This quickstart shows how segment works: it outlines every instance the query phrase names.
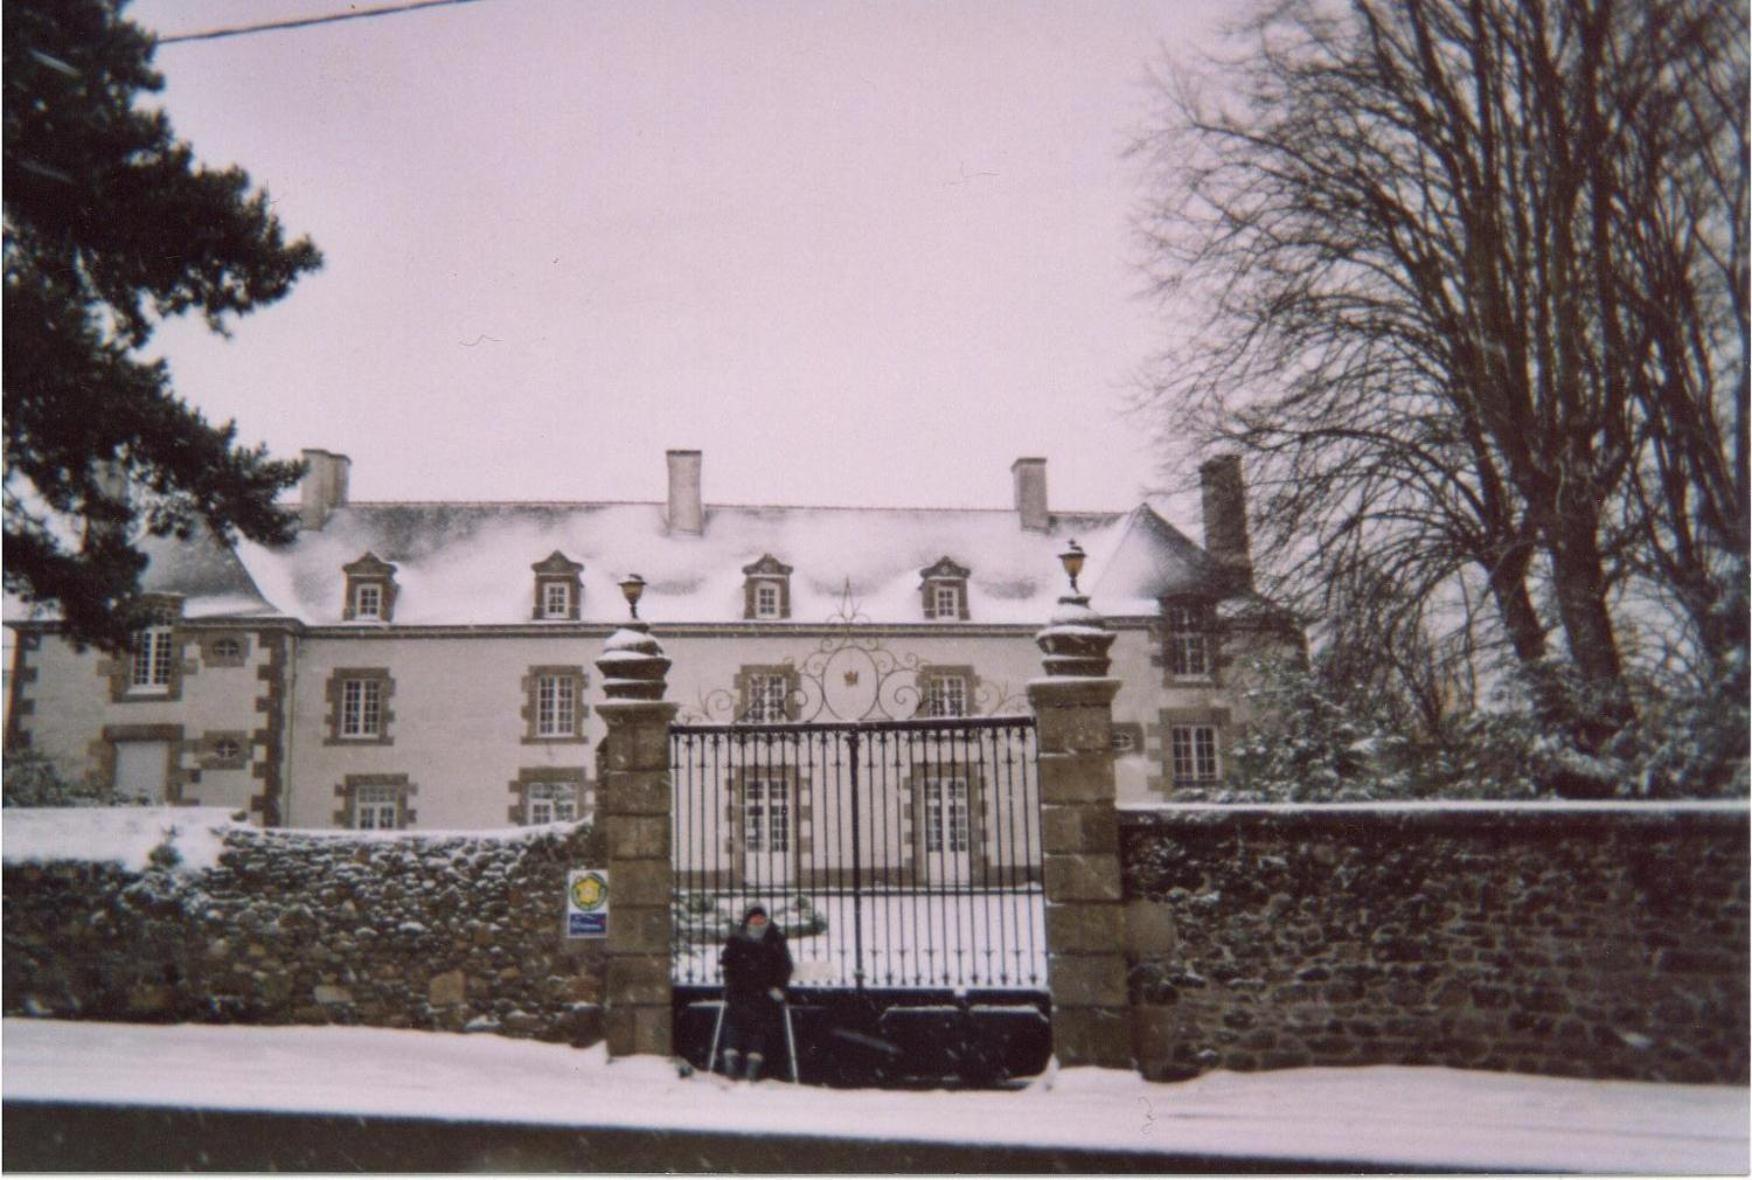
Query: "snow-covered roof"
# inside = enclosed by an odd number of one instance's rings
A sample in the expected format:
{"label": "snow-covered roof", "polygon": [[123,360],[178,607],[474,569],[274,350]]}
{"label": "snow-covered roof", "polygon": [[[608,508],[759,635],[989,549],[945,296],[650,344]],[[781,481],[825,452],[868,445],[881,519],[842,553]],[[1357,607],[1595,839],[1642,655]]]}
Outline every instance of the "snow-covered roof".
{"label": "snow-covered roof", "polygon": [[616,583],[635,572],[647,581],[639,615],[656,623],[726,623],[743,619],[745,568],[768,554],[790,567],[790,620],[798,624],[824,624],[842,616],[848,588],[860,622],[922,624],[921,572],[945,558],[968,569],[969,623],[1040,625],[1067,588],[1057,555],[1075,538],[1088,554],[1081,584],[1101,614],[1117,618],[1155,615],[1161,596],[1209,587],[1212,569],[1202,550],[1147,505],[1125,512],[1055,513],[1046,532],[1022,529],[1014,510],[707,506],[701,535],[671,533],[659,503],[385,503],[337,506],[320,529],[304,531],[289,545],[272,548],[241,540],[234,551],[205,536],[186,542],[151,540],[144,590],[183,595],[185,618],[285,616],[309,625],[343,625],[344,567],[369,553],[396,566],[395,624],[412,626],[530,624],[535,566],[557,552],[583,565],[581,622],[624,621],[627,607]]}
{"label": "snow-covered roof", "polygon": [[1066,587],[1057,554],[1074,538],[1089,554],[1081,583],[1108,617],[1153,615],[1163,594],[1196,591],[1211,577],[1204,553],[1145,504],[1127,513],[1058,513],[1046,532],[1023,530],[1013,510],[707,506],[701,535],[672,533],[665,525],[663,505],[655,503],[356,503],[336,508],[320,530],[306,530],[291,544],[273,549],[242,541],[234,554],[208,541],[154,545],[144,584],[149,591],[184,593],[186,616],[278,614],[312,625],[342,625],[345,566],[369,552],[396,566],[396,625],[493,625],[531,622],[534,566],[556,552],[583,565],[582,622],[620,622],[627,610],[616,583],[633,572],[647,580],[640,616],[657,623],[728,623],[744,617],[744,568],[769,554],[791,567],[791,621],[826,624],[842,612],[847,588],[861,618],[874,623],[921,623],[920,573],[946,557],[968,569],[969,622],[1040,625]]}

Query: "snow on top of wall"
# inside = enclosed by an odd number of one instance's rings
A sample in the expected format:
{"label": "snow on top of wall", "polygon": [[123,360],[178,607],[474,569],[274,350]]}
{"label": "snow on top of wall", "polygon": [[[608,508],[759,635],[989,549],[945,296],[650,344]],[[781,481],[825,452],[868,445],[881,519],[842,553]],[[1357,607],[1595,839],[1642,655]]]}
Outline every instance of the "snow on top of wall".
{"label": "snow on top of wall", "polygon": [[226,809],[211,807],[121,807],[117,808],[7,808],[0,824],[0,847],[6,864],[41,863],[60,861],[109,862],[136,873],[147,869],[153,849],[168,845],[177,855],[176,870],[198,873],[216,867],[226,831],[249,826]]}
{"label": "snow on top of wall", "polygon": [[1089,553],[1083,585],[1097,587],[1094,606],[1109,616],[1152,615],[1165,588],[1193,588],[1207,575],[1202,552],[1145,506],[1128,513],[1054,514],[1050,533],[1023,531],[1013,511],[707,506],[703,536],[669,534],[659,504],[357,504],[337,509],[324,526],[277,550],[243,541],[237,553],[261,595],[279,611],[311,624],[342,624],[345,566],[368,551],[397,567],[394,622],[400,626],[531,623],[535,565],[556,551],[583,565],[583,622],[619,622],[627,617],[618,581],[635,572],[648,582],[639,615],[650,622],[732,622],[744,617],[744,568],[768,554],[791,566],[791,622],[813,624],[838,621],[848,590],[860,622],[923,623],[920,572],[946,556],[971,569],[968,591],[970,623],[1040,624],[1067,588],[1057,555],[1072,538]]}
{"label": "snow on top of wall", "polygon": [[404,843],[424,845],[462,838],[477,842],[512,843],[567,832],[576,824],[564,823],[478,830],[360,831],[353,830],[259,829],[239,818],[239,813],[216,807],[115,807],[111,808],[6,808],[0,821],[0,846],[6,864],[65,862],[109,862],[134,873],[147,869],[153,849],[167,844],[178,854],[177,871],[200,872],[216,867],[227,833],[234,831],[269,839],[288,837],[338,843]]}

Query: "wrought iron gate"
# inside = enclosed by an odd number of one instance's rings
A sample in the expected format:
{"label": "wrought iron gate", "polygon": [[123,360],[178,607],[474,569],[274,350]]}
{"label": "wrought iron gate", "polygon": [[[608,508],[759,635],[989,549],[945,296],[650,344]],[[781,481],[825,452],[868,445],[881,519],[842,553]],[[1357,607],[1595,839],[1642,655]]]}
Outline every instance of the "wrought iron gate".
{"label": "wrought iron gate", "polygon": [[794,988],[1044,990],[1046,977],[1035,730],[1032,716],[875,722],[690,725],[671,727],[671,763],[674,780],[675,931],[674,982],[687,987],[719,985],[718,950],[748,904],[762,903],[787,934],[797,967]]}

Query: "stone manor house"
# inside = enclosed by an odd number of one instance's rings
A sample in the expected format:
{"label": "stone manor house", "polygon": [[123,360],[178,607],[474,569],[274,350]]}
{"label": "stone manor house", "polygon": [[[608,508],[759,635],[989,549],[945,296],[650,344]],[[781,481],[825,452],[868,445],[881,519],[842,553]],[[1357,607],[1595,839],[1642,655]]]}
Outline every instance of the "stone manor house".
{"label": "stone manor house", "polygon": [[[1048,507],[1045,459],[1014,462],[1014,507],[1002,510],[734,506],[703,503],[699,451],[669,451],[667,503],[350,502],[347,457],[309,449],[297,540],[281,548],[151,539],[144,585],[156,614],[123,656],[73,649],[50,617],[16,621],[6,747],[40,750],[66,777],[165,802],[238,808],[262,825],[305,828],[478,829],[588,817],[599,779],[598,656],[630,608],[621,583],[642,577],[638,611],[673,662],[667,692],[685,722],[855,721],[1026,713],[1025,684],[1042,673],[1034,638],[1067,588],[1060,557],[1073,540],[1087,556],[1079,584],[1113,631],[1114,739],[1120,799],[1162,799],[1222,780],[1230,737],[1248,718],[1239,687],[1242,655],[1268,648],[1299,651],[1303,640],[1289,616],[1253,591],[1240,461],[1221,457],[1201,467],[1205,547],[1196,545],[1145,503],[1123,512],[1055,512]],[[769,817],[789,824],[787,801],[773,798]]]}

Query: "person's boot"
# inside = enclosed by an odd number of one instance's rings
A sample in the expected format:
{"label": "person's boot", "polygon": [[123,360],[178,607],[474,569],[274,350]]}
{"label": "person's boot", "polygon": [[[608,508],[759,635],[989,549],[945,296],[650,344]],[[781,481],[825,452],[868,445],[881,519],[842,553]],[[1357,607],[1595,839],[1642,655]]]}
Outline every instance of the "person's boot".
{"label": "person's boot", "polygon": [[738,1050],[728,1049],[722,1055],[722,1073],[728,1078],[733,1079],[737,1078],[740,1072],[738,1059],[742,1056]]}
{"label": "person's boot", "polygon": [[746,1079],[751,1082],[759,1081],[760,1072],[764,1061],[763,1055],[758,1053],[750,1053],[747,1060]]}

